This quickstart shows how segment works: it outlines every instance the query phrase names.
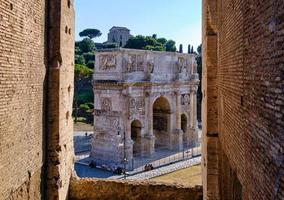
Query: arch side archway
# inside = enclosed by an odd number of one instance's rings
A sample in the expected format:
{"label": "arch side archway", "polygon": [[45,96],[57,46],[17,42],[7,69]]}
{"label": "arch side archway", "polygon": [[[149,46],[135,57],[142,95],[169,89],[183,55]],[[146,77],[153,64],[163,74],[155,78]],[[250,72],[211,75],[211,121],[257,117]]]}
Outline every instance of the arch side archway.
{"label": "arch side archway", "polygon": [[133,122],[132,120],[131,127],[131,138],[133,141],[134,142],[133,147],[133,155],[134,157],[138,157],[141,156],[141,151],[142,153],[141,146],[141,135],[142,125],[140,121],[138,120],[134,120]]}

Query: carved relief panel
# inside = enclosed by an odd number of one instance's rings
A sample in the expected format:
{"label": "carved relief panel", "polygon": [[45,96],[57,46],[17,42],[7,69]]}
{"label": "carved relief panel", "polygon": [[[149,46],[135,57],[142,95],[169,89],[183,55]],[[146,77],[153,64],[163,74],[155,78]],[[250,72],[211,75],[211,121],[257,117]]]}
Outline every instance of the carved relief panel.
{"label": "carved relief panel", "polygon": [[143,97],[140,97],[136,98],[130,98],[129,106],[130,110],[130,114],[137,114],[144,115],[145,113],[145,102]]}
{"label": "carved relief panel", "polygon": [[103,97],[105,98],[101,98],[101,110],[106,111],[111,111],[112,109],[112,105],[111,98],[109,98]]}
{"label": "carved relief panel", "polygon": [[154,59],[151,59],[147,61],[147,68],[149,73],[153,73],[154,71]]}
{"label": "carved relief panel", "polygon": [[113,130],[118,130],[119,126],[119,117],[113,116],[101,116],[96,118],[96,124],[94,128],[94,131],[97,132],[107,132]]}
{"label": "carved relief panel", "polygon": [[183,57],[178,57],[177,66],[179,73],[187,72],[186,61]]}
{"label": "carved relief panel", "polygon": [[130,73],[133,72],[142,71],[143,73],[144,69],[144,57],[143,55],[139,55],[131,54],[133,55],[128,55],[128,60],[126,60],[125,65],[126,72]]}
{"label": "carved relief panel", "polygon": [[99,70],[108,71],[112,69],[115,69],[116,67],[116,56],[114,55],[100,55],[99,57],[99,61],[100,65],[99,66]]}
{"label": "carved relief panel", "polygon": [[181,96],[181,105],[190,105],[190,94],[184,94],[182,95]]}

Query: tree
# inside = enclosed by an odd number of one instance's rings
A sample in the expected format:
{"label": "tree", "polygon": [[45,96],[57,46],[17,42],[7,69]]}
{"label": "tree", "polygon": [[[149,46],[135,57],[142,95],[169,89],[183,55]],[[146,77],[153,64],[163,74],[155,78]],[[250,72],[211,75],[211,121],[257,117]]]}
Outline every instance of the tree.
{"label": "tree", "polygon": [[159,46],[156,46],[148,45],[142,49],[146,50],[161,51],[165,51],[165,47],[163,45]]}
{"label": "tree", "polygon": [[74,111],[75,119],[75,123],[77,122],[78,112],[78,97],[80,88],[82,81],[82,79],[86,78],[92,75],[93,74],[93,70],[92,70],[87,67],[83,65],[75,64],[74,77],[74,106],[75,110]]}
{"label": "tree", "polygon": [[91,52],[95,49],[95,45],[94,41],[88,38],[84,38],[83,40],[75,43],[75,45],[79,47],[81,51],[81,53],[86,53]]}
{"label": "tree", "polygon": [[197,72],[199,75],[200,82],[199,85],[197,93],[197,117],[198,121],[201,121],[201,110],[202,94],[201,82],[202,80],[202,44],[198,46],[197,51],[196,61],[197,63]]}
{"label": "tree", "polygon": [[192,53],[191,52],[191,45],[189,43],[188,48],[188,54]]}
{"label": "tree", "polygon": [[202,45],[199,45],[197,49],[197,53],[201,56],[202,52]]}
{"label": "tree", "polygon": [[183,53],[183,46],[184,45],[180,44],[179,49],[179,53]]}
{"label": "tree", "polygon": [[88,68],[93,69],[94,69],[95,65],[95,61],[91,60],[89,60],[86,65]]}
{"label": "tree", "polygon": [[80,55],[75,55],[75,64],[85,65],[85,60],[84,56]]}
{"label": "tree", "polygon": [[95,37],[100,37],[102,34],[100,30],[96,29],[93,29],[90,28],[86,29],[79,33],[79,36],[82,37],[88,37],[90,39],[97,38]]}
{"label": "tree", "polygon": [[127,43],[125,47],[127,48],[134,49],[154,49],[159,50],[159,49],[163,50],[163,44],[159,43],[155,38],[148,36],[136,35],[138,36],[132,37],[130,38]]}
{"label": "tree", "polygon": [[104,50],[105,49],[116,48],[118,47],[117,43],[106,43],[104,44],[103,45]]}
{"label": "tree", "polygon": [[95,54],[92,50],[91,52],[83,53],[82,55],[84,56],[85,62],[86,63],[88,63],[90,61],[94,61],[95,59]]}
{"label": "tree", "polygon": [[162,38],[158,38],[157,41],[158,42],[164,45],[166,44],[167,40],[168,39]]}
{"label": "tree", "polygon": [[166,51],[172,52],[176,52],[176,48],[175,43],[176,45],[175,41],[171,40],[168,40],[165,45]]}
{"label": "tree", "polygon": [[125,46],[125,48],[136,49],[152,50],[159,51],[170,51],[175,52],[176,50],[175,42],[172,40],[167,40],[164,38],[155,38],[157,37],[155,33],[153,36],[145,36],[139,35],[130,38]]}
{"label": "tree", "polygon": [[[77,46],[75,46],[75,55],[81,55],[82,54],[81,49]],[[76,44],[76,43],[75,42],[75,44]]]}
{"label": "tree", "polygon": [[192,45],[191,50],[192,55],[194,53],[194,49]]}

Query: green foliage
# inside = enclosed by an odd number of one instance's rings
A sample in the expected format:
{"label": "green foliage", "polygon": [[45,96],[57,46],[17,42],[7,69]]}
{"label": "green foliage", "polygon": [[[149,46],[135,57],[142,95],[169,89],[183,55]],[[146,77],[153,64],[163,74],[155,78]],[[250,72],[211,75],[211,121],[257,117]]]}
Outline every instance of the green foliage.
{"label": "green foliage", "polygon": [[161,51],[165,51],[165,47],[163,46],[156,46],[148,45],[142,49],[146,50]]}
{"label": "green foliage", "polygon": [[197,72],[199,75],[200,80],[199,87],[197,93],[197,117],[200,122],[201,120],[201,110],[202,94],[202,84],[201,86],[202,78],[202,45],[203,44],[199,45],[197,49],[197,53],[198,53],[196,57],[197,67]]}
{"label": "green foliage", "polygon": [[162,38],[158,38],[157,41],[158,42],[164,45],[166,44],[167,40],[168,39]]}
{"label": "green foliage", "polygon": [[92,102],[94,101],[93,92],[92,90],[83,90],[85,91],[81,91],[78,95],[78,97],[77,101],[78,99],[78,104],[81,105],[79,104],[83,104],[87,102]]}
{"label": "green foliage", "polygon": [[94,69],[95,65],[95,61],[91,61],[91,59],[86,65],[88,68],[93,69]]}
{"label": "green foliage", "polygon": [[94,41],[88,38],[84,38],[83,40],[75,43],[75,44],[81,51],[81,53],[86,53],[91,52],[95,49],[95,45]]}
{"label": "green foliage", "polygon": [[75,71],[74,73],[75,77],[75,81],[79,80],[83,78],[85,78],[93,74],[93,70],[91,69],[90,69],[84,65],[75,64]]}
{"label": "green foliage", "polygon": [[74,85],[74,112],[73,112],[75,119],[75,123],[78,119],[78,117],[83,117],[92,121],[92,115],[89,110],[94,107],[92,102],[94,100],[92,84],[91,85],[93,71],[95,64],[95,54],[94,52],[96,44],[92,39],[101,35],[100,31],[96,29],[86,29],[80,33],[80,37],[87,37],[80,41],[75,42],[75,62]]}
{"label": "green foliage", "polygon": [[117,43],[105,43],[107,44],[103,44],[103,48],[106,49],[113,48],[117,48],[118,47]]}
{"label": "green foliage", "polygon": [[200,56],[202,52],[202,44],[198,46],[197,51]]}
{"label": "green foliage", "polygon": [[125,47],[125,48],[136,49],[152,50],[159,51],[176,51],[175,42],[172,40],[167,41],[165,38],[158,38],[157,40],[157,35],[155,34],[152,36],[146,36],[138,35],[129,39]]}
{"label": "green foliage", "polygon": [[188,48],[188,54],[192,53],[191,52],[191,45],[189,43]]}
{"label": "green foliage", "polygon": [[90,109],[88,105],[86,104],[81,104],[79,107],[79,109],[86,111]]}
{"label": "green foliage", "polygon": [[90,61],[94,61],[95,60],[95,56],[94,52],[89,52],[81,54],[84,56],[85,62],[86,63],[88,63]]}
{"label": "green foliage", "polygon": [[179,49],[179,53],[183,53],[183,46],[184,45],[180,44]]}
{"label": "green foliage", "polygon": [[100,37],[102,34],[100,30],[96,29],[92,29],[88,28],[90,29],[86,29],[79,33],[79,36],[82,37],[88,37],[90,39],[97,38],[95,37]]}
{"label": "green foliage", "polygon": [[86,106],[87,104],[90,109],[94,109],[94,103],[88,102],[84,104],[86,104]]}
{"label": "green foliage", "polygon": [[[81,55],[82,53],[81,49],[77,46],[76,46],[75,47],[75,55]],[[75,46],[76,44],[75,42]]]}
{"label": "green foliage", "polygon": [[175,41],[171,40],[168,40],[165,45],[166,49],[166,51],[172,52],[176,52],[176,48],[175,43],[176,45]]}
{"label": "green foliage", "polygon": [[125,48],[138,49],[143,49],[145,46],[150,45],[152,44],[146,44],[146,39],[145,37],[141,35],[138,35],[134,37],[130,37],[128,41],[125,46]]}
{"label": "green foliage", "polygon": [[85,60],[84,56],[80,55],[75,55],[75,64],[84,65],[85,65]]}

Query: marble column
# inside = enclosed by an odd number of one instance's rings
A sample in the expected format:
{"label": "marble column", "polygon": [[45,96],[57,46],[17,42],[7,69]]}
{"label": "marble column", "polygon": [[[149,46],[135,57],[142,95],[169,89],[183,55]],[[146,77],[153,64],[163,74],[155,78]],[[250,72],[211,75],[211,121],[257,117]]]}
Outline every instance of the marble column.
{"label": "marble column", "polygon": [[198,139],[198,134],[197,117],[197,87],[196,89],[195,87],[191,89],[191,94],[190,92],[191,100],[191,121],[190,134],[190,138],[191,142],[190,142],[192,147],[195,146]]}
{"label": "marble column", "polygon": [[147,157],[152,155],[155,151],[155,137],[153,133],[153,116],[152,99],[149,93],[150,92],[146,92],[145,97],[145,113],[146,115],[145,120],[146,122],[144,123],[145,127],[144,131],[144,137],[143,148],[144,146],[143,156],[145,156]]}
{"label": "marble column", "polygon": [[191,108],[192,112],[192,127],[193,129],[197,129],[197,90],[198,89],[194,88],[191,93],[191,99],[192,97],[191,101],[192,105],[191,103],[192,107],[191,106],[192,110]]}
{"label": "marble column", "polygon": [[180,93],[176,93],[176,129],[181,129],[181,97]]}

